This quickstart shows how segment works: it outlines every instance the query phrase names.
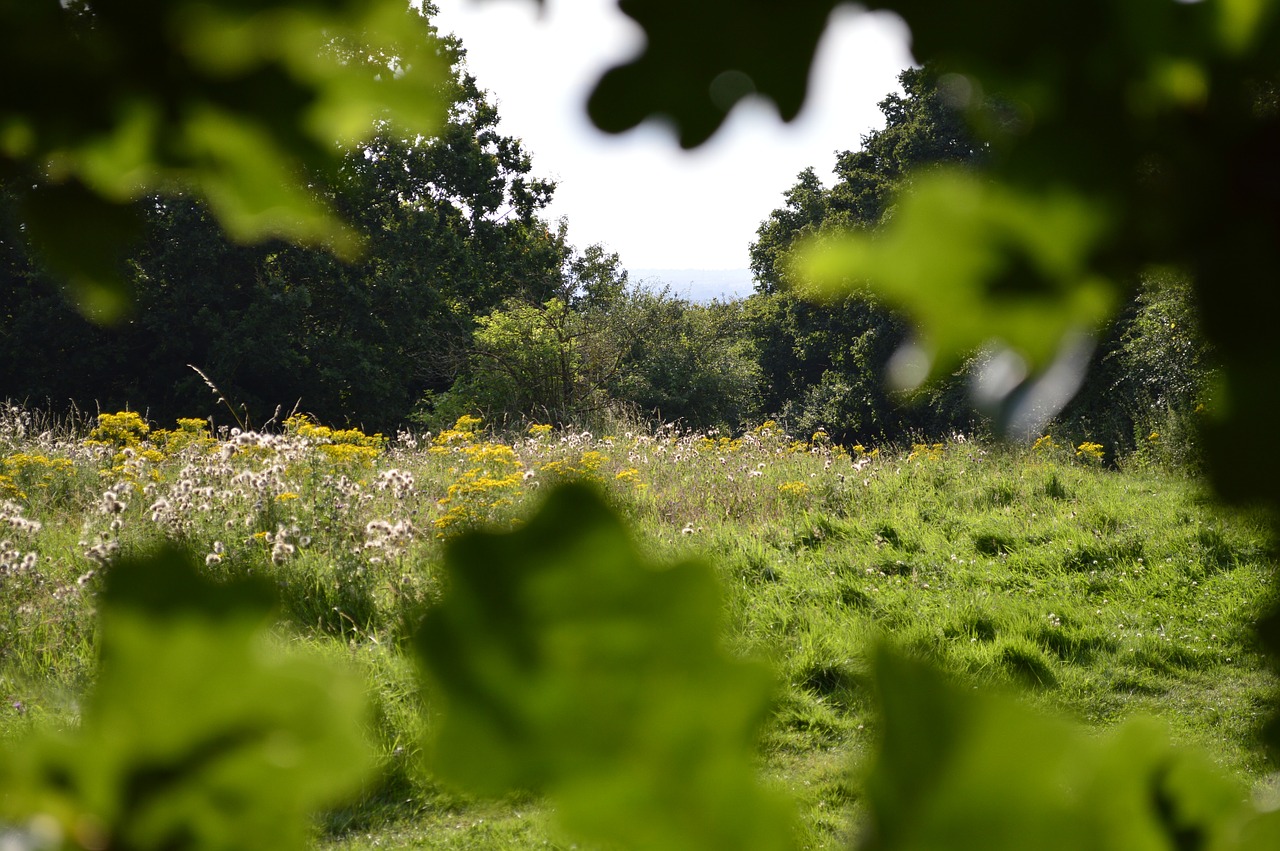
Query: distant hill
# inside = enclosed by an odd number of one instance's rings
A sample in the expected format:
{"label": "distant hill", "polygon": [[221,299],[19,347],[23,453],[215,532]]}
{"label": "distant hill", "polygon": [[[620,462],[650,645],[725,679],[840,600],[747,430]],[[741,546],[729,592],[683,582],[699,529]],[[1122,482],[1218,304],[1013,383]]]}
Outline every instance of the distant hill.
{"label": "distant hill", "polygon": [[749,269],[633,269],[628,271],[632,282],[654,289],[669,286],[673,295],[698,303],[706,303],[718,298],[724,300],[743,298],[753,293],[752,275]]}

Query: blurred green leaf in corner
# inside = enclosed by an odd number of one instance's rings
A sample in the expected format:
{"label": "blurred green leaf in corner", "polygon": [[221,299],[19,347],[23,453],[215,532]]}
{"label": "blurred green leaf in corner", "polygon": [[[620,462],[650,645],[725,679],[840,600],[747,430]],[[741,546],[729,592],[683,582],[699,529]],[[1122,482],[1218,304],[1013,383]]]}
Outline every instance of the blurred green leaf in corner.
{"label": "blurred green leaf in corner", "polygon": [[115,257],[135,227],[127,206],[150,194],[185,192],[205,198],[230,235],[245,242],[274,237],[325,246],[347,257],[360,249],[355,234],[332,214],[313,187],[316,179],[337,166],[341,149],[371,137],[392,114],[400,132],[428,135],[439,128],[447,112],[450,54],[426,17],[430,10],[415,10],[399,0],[302,0],[69,2],[7,2],[0,5],[0,76],[7,82],[0,103],[0,180],[24,195],[33,244],[63,279],[83,312],[98,321],[118,320],[130,304]]}
{"label": "blurred green leaf in corner", "polygon": [[714,575],[705,565],[690,562],[660,569],[639,557],[620,522],[595,493],[579,484],[555,491],[526,526],[510,534],[471,533],[456,540],[447,553],[447,597],[427,615],[416,642],[429,676],[428,705],[444,707],[432,751],[435,769],[445,778],[483,795],[528,789],[549,794],[565,827],[578,836],[623,849],[778,849],[791,847],[791,820],[786,804],[761,787],[753,766],[753,749],[772,694],[771,675],[765,667],[729,657],[721,645],[722,608]]}
{"label": "blurred green leaf in corner", "polygon": [[7,745],[0,757],[0,821],[34,847],[283,851],[307,848],[312,813],[357,791],[373,763],[358,720],[368,715],[360,682],[333,665],[279,648],[268,629],[272,597],[269,587],[247,582],[216,583],[200,575],[186,552],[167,549],[112,566],[101,598],[100,669],[77,728],[59,733],[45,732]]}
{"label": "blurred green leaf in corner", "polygon": [[853,231],[819,238],[801,254],[801,277],[815,282],[819,294],[841,294],[867,281],[886,300],[904,309],[917,323],[922,345],[934,354],[932,375],[956,369],[963,357],[994,339],[1021,352],[1035,369],[1048,365],[1068,331],[1093,329],[1109,317],[1117,302],[1114,286],[1090,270],[1090,255],[1107,222],[1104,214],[1070,193],[1026,193],[979,173],[937,169],[920,176],[900,201],[882,232]]}
{"label": "blurred green leaf in corner", "polygon": [[1280,843],[1280,812],[1258,812],[1248,802],[1248,792],[1199,752],[1170,745],[1168,732],[1154,720],[1137,718],[1102,736],[1088,734],[1065,721],[1036,714],[1010,697],[963,687],[927,665],[884,648],[877,651],[875,678],[884,720],[880,748],[865,783],[869,817],[861,847],[867,851],[901,851],[946,848],[955,851],[1024,851],[1162,851],[1185,848],[1260,851]]}

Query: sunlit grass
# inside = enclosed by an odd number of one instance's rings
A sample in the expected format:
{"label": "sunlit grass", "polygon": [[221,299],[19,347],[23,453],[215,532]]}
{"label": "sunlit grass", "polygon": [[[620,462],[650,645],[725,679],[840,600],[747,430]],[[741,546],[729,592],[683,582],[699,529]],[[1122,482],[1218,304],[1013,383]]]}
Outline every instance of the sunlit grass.
{"label": "sunlit grass", "polygon": [[94,598],[100,575],[119,555],[168,537],[202,552],[210,575],[266,574],[280,587],[282,627],[298,639],[351,659],[364,674],[377,709],[371,734],[379,744],[383,772],[358,803],[325,819],[328,840],[349,846],[522,847],[556,839],[538,802],[481,803],[455,795],[424,774],[417,756],[426,721],[413,670],[397,649],[421,608],[441,595],[440,555],[449,538],[473,527],[513,528],[560,480],[588,479],[605,492],[647,553],[667,561],[693,554],[710,560],[721,573],[734,650],[774,661],[780,685],[759,752],[766,775],[795,794],[804,815],[802,846],[837,845],[858,787],[851,769],[874,741],[878,725],[867,683],[869,647],[885,638],[933,660],[976,685],[1017,690],[1037,704],[1103,729],[1139,711],[1163,716],[1179,739],[1205,747],[1229,770],[1260,783],[1270,768],[1258,744],[1273,684],[1250,629],[1272,596],[1272,550],[1265,525],[1257,518],[1216,508],[1200,482],[1156,468],[1106,470],[1093,452],[1044,440],[1029,448],[995,447],[963,439],[906,447],[835,447],[822,433],[797,441],[771,422],[736,436],[635,429],[600,435],[535,426],[521,433],[493,436],[471,417],[438,434],[367,435],[294,419],[279,433],[213,432],[199,419],[163,429],[127,412],[102,416],[93,426],[37,428],[41,416],[12,407],[0,415],[0,698],[0,734],[68,720],[93,669]]}

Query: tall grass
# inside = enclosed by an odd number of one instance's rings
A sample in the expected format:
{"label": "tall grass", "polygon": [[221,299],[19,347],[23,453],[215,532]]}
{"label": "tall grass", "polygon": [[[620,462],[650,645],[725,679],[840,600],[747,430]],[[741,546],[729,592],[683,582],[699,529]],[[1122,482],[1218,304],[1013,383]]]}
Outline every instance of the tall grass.
{"label": "tall grass", "polygon": [[363,672],[378,710],[371,732],[382,750],[382,776],[357,803],[326,818],[329,841],[352,846],[421,842],[441,847],[516,847],[553,838],[536,801],[476,802],[441,787],[421,769],[415,754],[427,722],[412,670],[396,648],[422,606],[443,593],[438,565],[445,541],[471,527],[511,528],[558,480],[593,480],[631,524],[640,546],[664,560],[698,554],[721,571],[735,649],[774,660],[780,685],[761,751],[764,769],[796,795],[805,811],[803,845],[830,843],[840,836],[858,792],[851,766],[874,738],[878,721],[866,686],[868,648],[886,638],[978,684],[1017,690],[1042,706],[1104,727],[1138,711],[1162,715],[1180,739],[1208,747],[1223,765],[1260,783],[1270,767],[1257,744],[1272,680],[1252,638],[1251,626],[1270,599],[1273,549],[1260,519],[1216,508],[1199,482],[1148,463],[1126,471],[1104,469],[1094,453],[1041,440],[1034,448],[1001,447],[963,440],[910,447],[836,447],[821,434],[796,441],[769,422],[740,436],[683,432],[675,427],[597,435],[535,426],[520,434],[490,435],[471,417],[438,434],[367,435],[291,417],[278,433],[212,431],[203,420],[184,420],[165,430],[127,412],[101,415],[92,426],[44,423],[39,413],[7,405],[0,416],[0,735],[16,735],[33,724],[69,722],[94,669],[94,598],[102,574],[119,555],[168,537],[202,552],[210,575],[269,575],[281,590],[281,628],[295,639],[346,657]]}

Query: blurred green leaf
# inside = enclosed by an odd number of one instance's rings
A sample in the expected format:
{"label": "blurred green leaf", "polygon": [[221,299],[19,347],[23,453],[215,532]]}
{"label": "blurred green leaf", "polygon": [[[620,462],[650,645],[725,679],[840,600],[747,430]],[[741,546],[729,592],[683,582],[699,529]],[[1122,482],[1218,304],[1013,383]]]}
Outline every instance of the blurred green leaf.
{"label": "blurred green leaf", "polygon": [[1038,715],[1012,699],[961,687],[922,663],[881,648],[875,669],[885,727],[879,752],[866,784],[871,826],[862,846],[873,850],[938,849],[995,851],[1033,848],[1087,851],[1189,848],[1258,848],[1276,833],[1274,815],[1256,816],[1246,803],[1247,793],[1202,754],[1170,746],[1167,733],[1157,722],[1137,718],[1103,737],[1088,735],[1064,721]]}
{"label": "blurred green leaf", "polygon": [[[451,102],[450,65],[455,54],[436,34],[424,12],[396,0],[226,0],[218,2],[143,0],[133,3],[0,3],[0,77],[12,82],[0,97],[0,175],[17,190],[48,183],[58,193],[58,217],[44,216],[33,228],[33,239],[53,270],[69,280],[84,313],[102,322],[118,318],[128,300],[104,254],[125,249],[128,233],[102,213],[154,193],[191,192],[206,196],[227,231],[244,242],[276,237],[326,246],[347,257],[358,248],[350,232],[320,200],[315,180],[338,167],[342,148],[366,141],[393,119],[400,133],[429,136],[442,126]],[[49,209],[48,200],[36,200],[31,208]]]}
{"label": "blurred green leaf", "polygon": [[789,847],[791,822],[786,806],[760,787],[751,763],[758,729],[767,709],[772,680],[764,667],[727,657],[720,644],[722,608],[713,574],[703,565],[688,563],[660,570],[639,558],[618,519],[586,487],[574,485],[556,491],[525,527],[511,534],[474,533],[458,539],[447,552],[448,597],[428,614],[416,642],[434,686],[429,699],[445,704],[434,746],[435,767],[446,777],[483,794],[525,789],[549,792],[567,828],[618,847],[664,849],[771,849]]}
{"label": "blurred green leaf", "polygon": [[1068,331],[1091,329],[1108,317],[1117,298],[1112,286],[1089,270],[1090,255],[1107,221],[1104,214],[1070,192],[1025,193],[977,174],[953,170],[939,170],[922,174],[900,201],[882,232],[851,232],[823,237],[798,251],[799,276],[814,282],[820,293],[841,294],[866,285],[907,312],[917,324],[923,346],[932,352],[934,375],[955,368],[962,358],[989,342],[998,341],[1021,352],[1035,367],[1048,363]]}
{"label": "blurred green leaf", "polygon": [[832,0],[797,0],[784,4],[714,0],[692,3],[675,0],[619,0],[620,8],[646,31],[646,50],[638,57],[605,73],[589,99],[588,112],[598,127],[609,132],[624,132],[652,115],[672,120],[682,147],[699,146],[717,130],[736,101],[754,92],[774,100],[784,121],[796,117],[805,97],[813,55],[832,9],[838,4]]}
{"label": "blurred green leaf", "polygon": [[1263,814],[1247,823],[1241,831],[1240,851],[1266,851],[1280,847],[1280,811],[1272,811]]}
{"label": "blurred green leaf", "polygon": [[70,295],[85,316],[102,323],[116,322],[131,308],[133,292],[123,273],[124,250],[141,232],[141,218],[131,206],[106,201],[77,182],[36,187],[26,194],[22,210],[26,224],[26,235],[50,268],[65,279]]}
{"label": "blurred green leaf", "polygon": [[254,583],[214,583],[199,576],[188,556],[172,549],[113,566],[102,598],[101,661],[96,685],[86,701],[79,729],[25,739],[13,746],[0,763],[0,820],[45,836],[60,837],[63,847],[150,849],[305,849],[313,811],[356,791],[372,762],[359,725],[366,709],[362,689],[354,677],[317,660],[282,651],[268,633],[270,591]]}

